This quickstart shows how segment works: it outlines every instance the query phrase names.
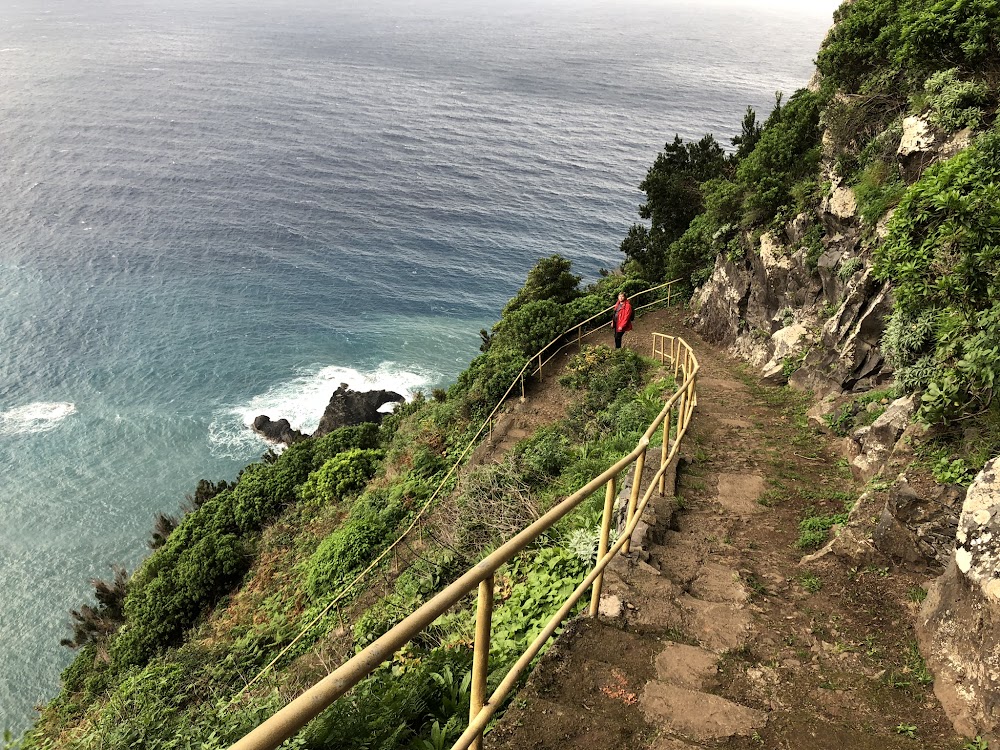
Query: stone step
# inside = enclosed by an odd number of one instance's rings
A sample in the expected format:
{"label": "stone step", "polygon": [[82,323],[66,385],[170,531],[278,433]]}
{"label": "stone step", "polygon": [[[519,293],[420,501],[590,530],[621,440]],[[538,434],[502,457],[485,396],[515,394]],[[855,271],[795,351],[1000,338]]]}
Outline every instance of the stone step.
{"label": "stone step", "polygon": [[649,721],[664,727],[668,733],[697,741],[723,740],[736,736],[749,736],[766,725],[768,717],[766,713],[740,705],[719,696],[682,687],[657,680],[647,682],[643,690],[640,704]]}
{"label": "stone step", "polygon": [[676,643],[669,643],[657,656],[655,662],[658,681],[692,690],[703,691],[714,683],[718,675],[718,654],[699,647]]}

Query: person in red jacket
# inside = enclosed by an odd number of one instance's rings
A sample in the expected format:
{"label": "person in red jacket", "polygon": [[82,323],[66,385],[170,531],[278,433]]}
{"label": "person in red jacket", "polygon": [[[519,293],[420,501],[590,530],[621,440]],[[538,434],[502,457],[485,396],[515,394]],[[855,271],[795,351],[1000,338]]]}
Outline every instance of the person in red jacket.
{"label": "person in red jacket", "polygon": [[632,330],[632,323],[634,315],[633,307],[626,297],[625,293],[619,293],[617,303],[614,308],[612,323],[615,341],[615,348],[620,350],[622,343],[622,338],[626,332]]}

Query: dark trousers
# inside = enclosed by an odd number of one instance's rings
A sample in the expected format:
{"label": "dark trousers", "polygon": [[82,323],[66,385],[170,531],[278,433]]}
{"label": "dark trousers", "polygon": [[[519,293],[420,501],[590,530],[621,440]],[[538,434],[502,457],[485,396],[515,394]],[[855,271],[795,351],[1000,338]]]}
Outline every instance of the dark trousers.
{"label": "dark trousers", "polygon": [[622,339],[624,335],[625,331],[614,331],[615,347],[616,349],[620,349],[622,345]]}

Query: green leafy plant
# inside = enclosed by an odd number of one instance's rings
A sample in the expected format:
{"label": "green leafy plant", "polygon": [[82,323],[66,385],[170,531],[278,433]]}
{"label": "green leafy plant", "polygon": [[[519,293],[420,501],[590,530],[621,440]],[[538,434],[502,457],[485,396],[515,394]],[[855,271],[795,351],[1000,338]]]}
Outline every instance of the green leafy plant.
{"label": "green leafy plant", "polygon": [[317,504],[338,500],[354,494],[362,490],[379,469],[385,454],[380,450],[351,449],[336,455],[325,462],[320,468],[309,475],[305,483],[298,487],[298,496],[304,503]]}
{"label": "green leafy plant", "polygon": [[925,84],[927,95],[927,103],[931,110],[930,121],[945,130],[952,131],[967,127],[976,128],[982,124],[985,116],[984,110],[989,100],[989,89],[985,83],[959,79],[960,72],[956,67],[939,71],[928,78]]}
{"label": "green leafy plant", "polygon": [[805,590],[810,593],[817,593],[822,589],[823,585],[822,581],[818,576],[811,574],[805,575],[800,578],[800,583]]}
{"label": "green leafy plant", "polygon": [[842,261],[838,269],[837,274],[841,282],[846,283],[863,267],[863,262],[857,255]]}
{"label": "green leafy plant", "polygon": [[887,355],[898,371],[900,380],[906,388],[925,387],[919,416],[929,423],[942,422],[983,410],[992,400],[1000,364],[1000,286],[1000,253],[994,231],[1000,220],[1000,133],[992,132],[978,138],[974,145],[943,164],[931,168],[908,190],[889,224],[888,238],[875,252],[875,274],[894,283],[895,308],[882,342]]}

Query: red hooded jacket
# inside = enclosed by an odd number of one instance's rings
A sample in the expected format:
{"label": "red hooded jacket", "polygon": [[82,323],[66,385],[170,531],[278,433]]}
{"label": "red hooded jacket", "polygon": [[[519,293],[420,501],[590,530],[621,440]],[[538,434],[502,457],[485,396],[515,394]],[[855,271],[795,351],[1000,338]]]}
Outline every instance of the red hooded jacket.
{"label": "red hooded jacket", "polygon": [[615,333],[626,332],[632,330],[632,322],[634,315],[633,309],[631,303],[627,300],[616,304],[613,315],[613,324]]}

